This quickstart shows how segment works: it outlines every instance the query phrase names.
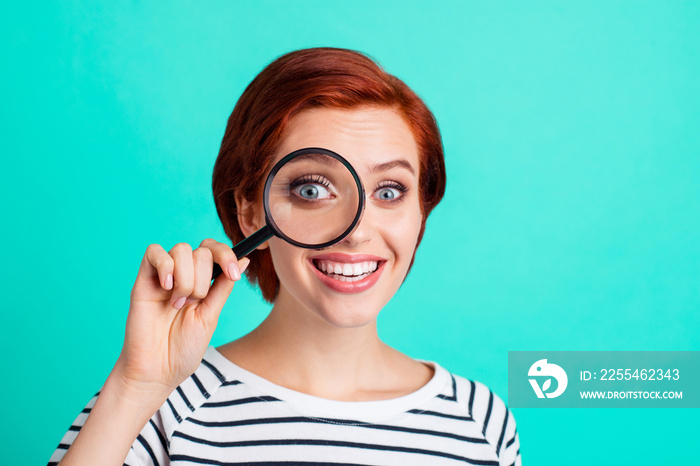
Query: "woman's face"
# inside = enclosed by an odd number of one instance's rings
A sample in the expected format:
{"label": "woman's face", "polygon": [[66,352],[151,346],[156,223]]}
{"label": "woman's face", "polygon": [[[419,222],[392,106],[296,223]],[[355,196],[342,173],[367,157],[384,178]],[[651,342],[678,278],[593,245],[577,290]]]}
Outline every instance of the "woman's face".
{"label": "woman's face", "polygon": [[290,306],[337,327],[358,327],[371,322],[399,288],[406,275],[414,253],[422,221],[418,192],[419,160],[418,147],[408,126],[399,114],[390,108],[365,107],[351,110],[316,108],[303,111],[290,120],[274,162],[295,150],[307,147],[323,147],[339,153],[349,161],[360,176],[367,196],[363,217],[354,232],[338,244],[320,251],[298,248],[276,237],[268,242],[275,269],[280,281],[280,290],[274,306]]}

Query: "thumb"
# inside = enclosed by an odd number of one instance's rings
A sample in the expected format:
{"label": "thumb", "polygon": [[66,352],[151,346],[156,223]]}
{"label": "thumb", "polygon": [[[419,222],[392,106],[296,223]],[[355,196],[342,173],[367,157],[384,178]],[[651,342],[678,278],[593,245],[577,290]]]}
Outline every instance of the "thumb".
{"label": "thumb", "polygon": [[[200,308],[201,317],[208,327],[215,327],[221,311],[234,287],[235,282],[228,279],[225,274],[221,274],[214,282],[207,295],[202,302]],[[248,258],[243,258],[237,262],[241,273],[245,271],[250,261]]]}

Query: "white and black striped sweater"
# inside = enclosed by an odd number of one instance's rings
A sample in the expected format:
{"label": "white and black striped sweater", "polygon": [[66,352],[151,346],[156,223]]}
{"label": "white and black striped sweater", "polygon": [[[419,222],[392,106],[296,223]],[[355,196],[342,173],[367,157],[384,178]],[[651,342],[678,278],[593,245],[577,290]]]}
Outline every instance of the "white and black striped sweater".
{"label": "white and black striped sweater", "polygon": [[[518,436],[514,418],[502,400],[483,384],[454,375],[434,362],[423,361],[436,369],[433,378],[417,391],[399,398],[376,401],[335,401],[311,396],[279,386],[235,365],[211,346],[196,372],[178,387],[140,433],[124,462],[128,465],[321,465],[452,465],[463,464],[504,466],[521,465]],[[50,459],[49,465],[58,463],[80,430],[97,398],[98,393],[77,418]]]}

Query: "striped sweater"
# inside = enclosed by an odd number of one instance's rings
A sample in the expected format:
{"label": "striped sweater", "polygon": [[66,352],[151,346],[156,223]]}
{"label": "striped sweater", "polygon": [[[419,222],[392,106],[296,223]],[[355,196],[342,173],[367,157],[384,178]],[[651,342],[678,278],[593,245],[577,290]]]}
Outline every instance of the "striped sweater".
{"label": "striped sweater", "polygon": [[[502,400],[483,384],[452,374],[434,362],[422,361],[435,369],[432,379],[417,391],[395,399],[374,401],[334,401],[305,394],[274,384],[236,365],[210,346],[199,368],[177,388],[141,431],[125,459],[125,465],[321,465],[452,465],[463,464],[505,466],[521,464],[515,419]],[[97,398],[98,393],[77,418],[51,457],[49,466],[58,463],[80,430]]]}

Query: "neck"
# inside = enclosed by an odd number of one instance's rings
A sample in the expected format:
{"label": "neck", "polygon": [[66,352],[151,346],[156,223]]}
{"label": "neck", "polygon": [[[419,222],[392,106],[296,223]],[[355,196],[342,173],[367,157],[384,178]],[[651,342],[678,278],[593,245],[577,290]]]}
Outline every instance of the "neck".
{"label": "neck", "polygon": [[332,324],[323,317],[307,309],[282,290],[269,316],[252,332],[227,346],[229,358],[241,366],[279,385],[319,397],[344,400],[372,399],[376,397],[378,383],[390,387],[397,383],[395,368],[401,354],[384,344],[378,337],[375,318],[363,325],[347,327]]}

